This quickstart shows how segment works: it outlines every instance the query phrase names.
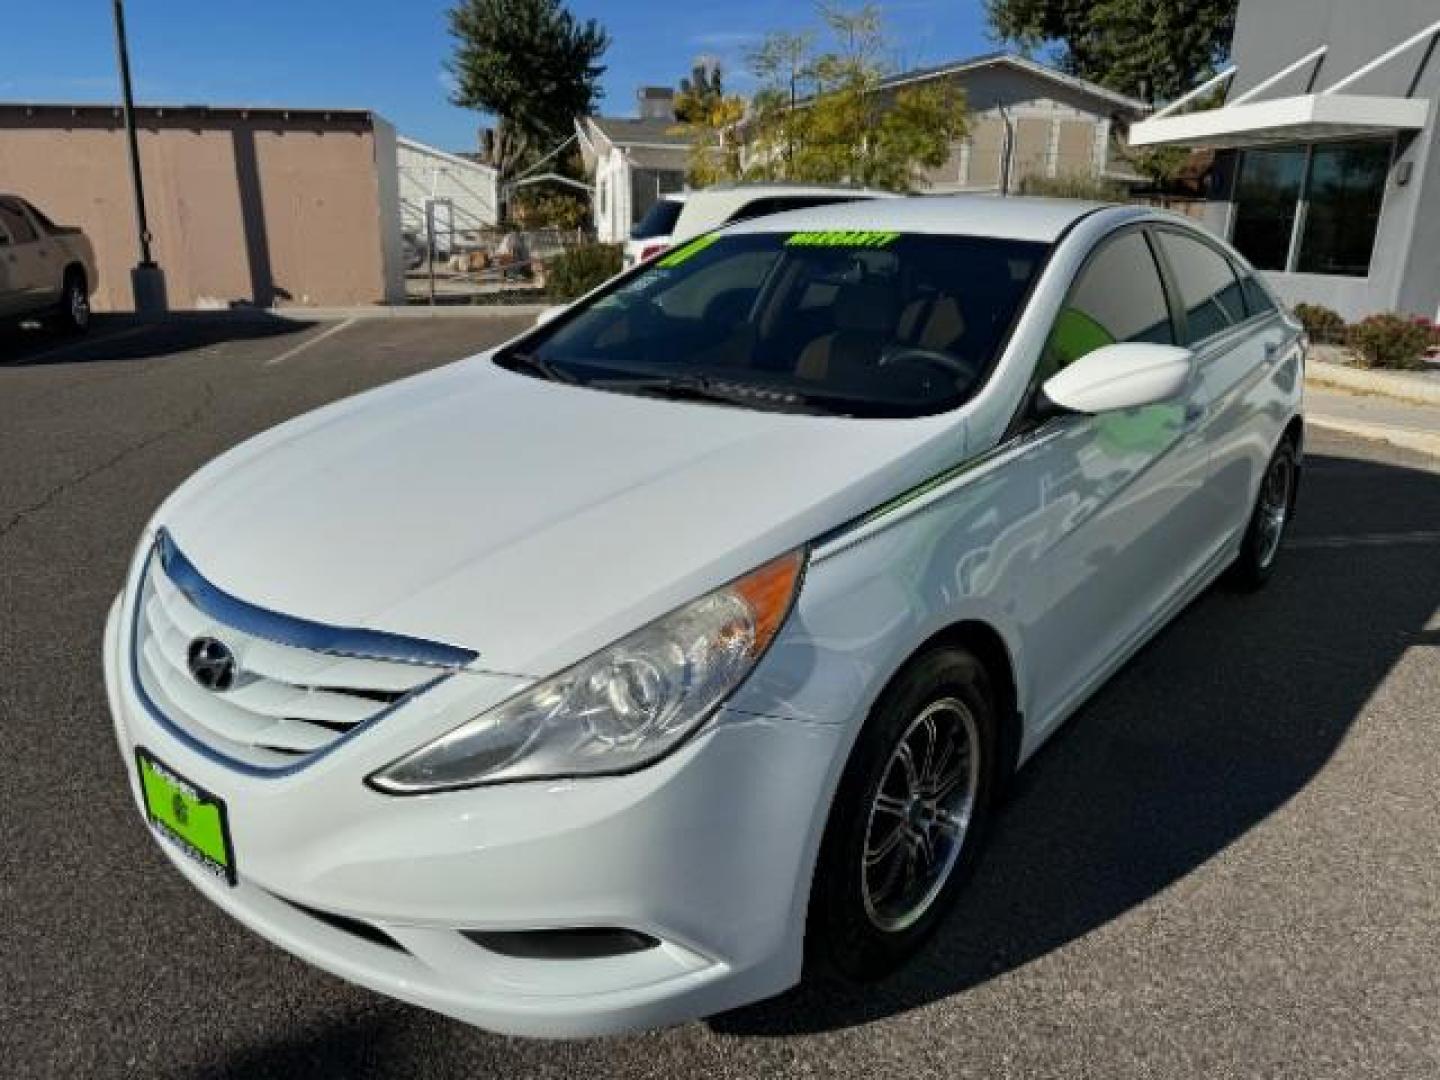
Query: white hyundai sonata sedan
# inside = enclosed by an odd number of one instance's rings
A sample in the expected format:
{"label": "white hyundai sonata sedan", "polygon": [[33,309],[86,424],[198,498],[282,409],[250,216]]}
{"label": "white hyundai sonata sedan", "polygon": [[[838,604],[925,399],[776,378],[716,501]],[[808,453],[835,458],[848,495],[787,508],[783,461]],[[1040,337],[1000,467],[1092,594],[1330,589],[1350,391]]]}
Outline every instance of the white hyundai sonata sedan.
{"label": "white hyundai sonata sedan", "polygon": [[1251,588],[1270,575],[1294,501],[1301,457],[1303,334],[1240,255],[1184,220],[1138,208],[987,198],[924,198],[832,206],[760,219],[697,239],[619,278],[495,351],[331,405],[255,438],[203,469],[162,505],[143,537],[105,633],[105,670],[116,729],[139,810],[176,868],[226,912],[294,954],[373,989],[497,1031],[553,1036],[611,1032],[697,1017],[782,991],[815,965],[861,980],[886,973],[923,945],[972,871],[1005,780],[1129,656],[1223,571]]}

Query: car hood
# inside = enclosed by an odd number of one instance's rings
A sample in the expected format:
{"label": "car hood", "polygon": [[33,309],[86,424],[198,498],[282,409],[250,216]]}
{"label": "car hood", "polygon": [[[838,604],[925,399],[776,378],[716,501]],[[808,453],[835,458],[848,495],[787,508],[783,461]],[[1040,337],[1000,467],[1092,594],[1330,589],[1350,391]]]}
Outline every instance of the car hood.
{"label": "car hood", "polygon": [[160,509],[155,519],[206,577],[231,594],[278,612],[337,625],[379,629],[477,650],[476,669],[539,676],[579,659],[640,625],[859,514],[960,457],[962,432],[955,417],[908,421],[868,421],[771,413],[586,390],[507,372],[482,356],[375,390],[291,421],[234,449],[196,474]]}

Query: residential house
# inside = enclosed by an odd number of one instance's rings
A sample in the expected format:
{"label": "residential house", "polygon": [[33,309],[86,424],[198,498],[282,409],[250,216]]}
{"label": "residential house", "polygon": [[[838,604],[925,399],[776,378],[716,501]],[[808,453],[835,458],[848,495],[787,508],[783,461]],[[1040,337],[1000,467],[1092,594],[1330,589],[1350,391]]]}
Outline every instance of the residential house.
{"label": "residential house", "polygon": [[690,143],[677,129],[672,91],[665,88],[642,88],[639,92],[641,114],[638,118],[584,117],[576,120],[577,135],[584,163],[593,184],[593,216],[598,240],[609,243],[624,241],[633,226],[661,195],[684,190]]}
{"label": "residential house", "polygon": [[881,90],[892,93],[906,87],[944,81],[964,92],[971,126],[966,138],[956,143],[947,162],[926,174],[924,191],[937,193],[1015,191],[1025,177],[1109,177],[1128,181],[1135,175],[1118,153],[1125,128],[1147,112],[1143,102],[1029,59],[1009,53],[994,53],[897,74],[882,81]]}
{"label": "residential house", "polygon": [[[956,143],[947,162],[926,174],[921,190],[938,193],[1016,191],[1025,176],[1135,178],[1116,150],[1123,130],[1147,112],[1142,102],[1017,55],[996,53],[897,74],[882,81],[881,93],[893,93],[905,87],[944,80],[964,92],[971,121],[968,137]],[[689,150],[687,139],[677,131],[671,91],[646,87],[640,91],[640,118],[584,117],[576,122],[582,150],[595,184],[595,219],[600,240],[621,241],[659,195],[683,189]]]}
{"label": "residential house", "polygon": [[397,140],[399,206],[402,229],[418,238],[425,238],[428,228],[432,230],[438,251],[447,253],[464,234],[492,228],[499,222],[499,198],[497,172],[494,168],[461,155],[449,153],[401,135]]}

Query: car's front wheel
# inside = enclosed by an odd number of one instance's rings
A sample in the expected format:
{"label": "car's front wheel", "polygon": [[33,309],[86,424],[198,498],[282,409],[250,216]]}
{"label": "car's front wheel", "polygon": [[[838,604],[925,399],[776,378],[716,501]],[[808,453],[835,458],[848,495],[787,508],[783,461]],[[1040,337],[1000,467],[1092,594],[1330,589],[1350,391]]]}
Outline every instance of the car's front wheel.
{"label": "car's front wheel", "polygon": [[1294,508],[1299,476],[1298,459],[1294,443],[1287,436],[1281,442],[1267,466],[1238,556],[1233,568],[1232,578],[1243,589],[1257,590],[1268,581],[1277,562],[1283,539]]}
{"label": "car's front wheel", "polygon": [[807,959],[855,979],[871,979],[888,973],[914,953],[934,931],[976,864],[995,785],[997,709],[985,670],[971,654],[954,647],[938,647],[921,654],[902,670],[879,700],[849,759],[831,810],[813,886],[807,936]]}

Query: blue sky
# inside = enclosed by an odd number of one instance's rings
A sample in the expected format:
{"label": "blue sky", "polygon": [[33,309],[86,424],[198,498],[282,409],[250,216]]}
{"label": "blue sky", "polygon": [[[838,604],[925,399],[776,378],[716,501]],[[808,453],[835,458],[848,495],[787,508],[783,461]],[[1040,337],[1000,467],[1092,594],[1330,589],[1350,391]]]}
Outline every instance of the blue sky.
{"label": "blue sky", "polygon": [[[480,117],[449,105],[443,64],[451,49],[445,16],[450,0],[203,0],[127,0],[127,18],[138,100],[165,104],[272,105],[369,108],[388,118],[405,134],[451,149],[471,149]],[[570,0],[576,15],[596,18],[612,33],[602,112],[633,115],[635,88],[642,84],[674,85],[697,54],[718,55],[733,74],[731,87],[744,90],[743,56],[768,29],[798,29],[813,21],[810,3],[794,0]],[[108,0],[6,3],[6,59],[0,66],[0,101],[116,101],[118,85]],[[894,0],[880,3],[903,66],[922,66],[991,49],[980,0]]]}

